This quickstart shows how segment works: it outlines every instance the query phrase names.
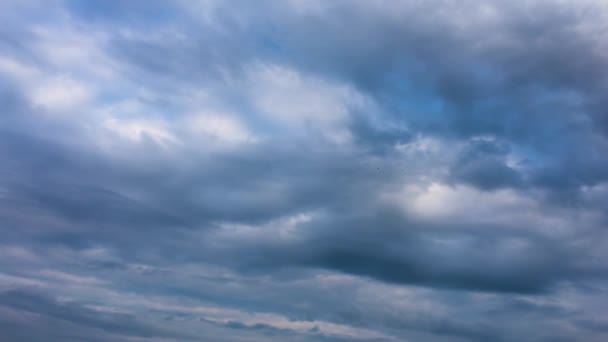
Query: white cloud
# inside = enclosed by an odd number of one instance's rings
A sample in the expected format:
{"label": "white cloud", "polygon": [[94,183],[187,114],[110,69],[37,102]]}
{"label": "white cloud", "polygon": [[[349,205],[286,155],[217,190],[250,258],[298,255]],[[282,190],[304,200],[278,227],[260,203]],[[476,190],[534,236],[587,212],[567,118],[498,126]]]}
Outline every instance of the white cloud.
{"label": "white cloud", "polygon": [[32,66],[24,63],[8,56],[4,56],[0,55],[0,72],[10,76],[20,82],[29,81],[36,77],[40,74],[39,70]]}
{"label": "white cloud", "polygon": [[351,138],[350,133],[346,126],[348,122],[351,110],[365,106],[370,100],[350,87],[345,85],[335,83],[282,66],[256,64],[249,71],[247,82],[247,88],[252,101],[261,114],[273,122],[278,124],[291,131],[305,132],[310,130],[318,132],[329,141],[337,143],[348,143]]}
{"label": "white cloud", "polygon": [[237,117],[226,113],[212,112],[201,112],[187,118],[185,124],[187,128],[196,134],[203,134],[213,145],[224,144],[233,145],[248,142],[255,142],[257,139],[245,126]]}
{"label": "white cloud", "polygon": [[106,282],[98,278],[90,277],[85,277],[56,270],[46,269],[48,270],[36,271],[34,275],[42,277],[56,282],[65,283],[72,285],[91,285],[102,284]]}
{"label": "white cloud", "polygon": [[54,113],[63,113],[77,108],[90,101],[94,95],[93,90],[86,84],[67,76],[62,76],[58,77],[54,77],[44,81],[35,87],[30,95],[32,103]]}
{"label": "white cloud", "polygon": [[224,223],[220,224],[221,229],[215,232],[214,237],[220,241],[236,242],[244,240],[249,241],[276,241],[274,240],[285,241],[296,240],[301,237],[301,233],[300,226],[312,221],[318,216],[318,213],[312,212],[304,212],[296,214],[278,218],[260,225],[254,225],[231,223]]}
{"label": "white cloud", "polygon": [[106,44],[106,33],[98,32],[88,25],[75,25],[69,21],[60,26],[52,27],[35,27],[32,31],[37,39],[32,44],[32,48],[57,72],[70,72],[87,77],[101,79],[112,79],[119,76],[116,70],[119,64],[107,53]]}
{"label": "white cloud", "polygon": [[596,223],[598,213],[588,210],[573,210],[562,208],[546,206],[540,194],[528,193],[521,193],[515,190],[507,189],[489,192],[480,190],[464,185],[451,186],[446,184],[433,182],[423,185],[410,183],[404,186],[402,190],[384,196],[389,200],[401,206],[406,213],[430,222],[469,224],[486,224],[492,226],[502,225],[517,228],[523,231],[534,231],[556,237],[565,237],[587,227],[593,227]]}
{"label": "white cloud", "polygon": [[131,119],[109,118],[104,123],[104,127],[120,136],[133,142],[141,142],[143,139],[148,138],[162,145],[179,143],[179,139],[174,134],[171,130],[169,124],[163,121],[159,120],[139,118],[135,119]]}

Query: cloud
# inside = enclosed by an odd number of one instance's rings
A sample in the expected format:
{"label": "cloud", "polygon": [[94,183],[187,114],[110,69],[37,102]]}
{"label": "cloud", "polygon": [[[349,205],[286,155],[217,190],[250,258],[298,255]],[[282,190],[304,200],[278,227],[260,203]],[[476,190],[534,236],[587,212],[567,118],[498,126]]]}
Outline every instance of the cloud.
{"label": "cloud", "polygon": [[[162,331],[148,326],[144,326],[137,322],[132,316],[116,313],[108,313],[92,310],[73,303],[61,303],[37,293],[18,291],[3,292],[0,299],[3,310],[2,320],[6,329],[6,336],[13,339],[22,340],[33,340],[45,338],[73,340],[83,339],[103,340],[109,338],[117,337],[123,340],[130,336],[138,337],[167,336]],[[45,325],[56,325],[64,329],[52,329],[44,328]]]}
{"label": "cloud", "polygon": [[600,1],[425,2],[379,1],[196,2],[156,2],[57,1],[50,9],[35,1],[0,3],[0,70],[0,257],[0,323],[11,340],[228,341],[262,341],[271,338],[298,341],[531,341],[580,339],[599,342],[606,339],[605,316],[607,191],[606,60],[608,8]]}

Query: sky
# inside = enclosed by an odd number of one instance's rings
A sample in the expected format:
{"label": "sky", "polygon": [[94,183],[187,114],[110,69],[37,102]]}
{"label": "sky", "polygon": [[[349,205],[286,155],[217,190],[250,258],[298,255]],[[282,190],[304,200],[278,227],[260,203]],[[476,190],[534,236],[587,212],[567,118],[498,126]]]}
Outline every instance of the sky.
{"label": "sky", "polygon": [[0,342],[74,341],[103,342],[269,341],[326,342],[607,341],[608,333],[608,4],[603,0],[422,1],[414,0],[172,0],[1,0],[0,9]]}

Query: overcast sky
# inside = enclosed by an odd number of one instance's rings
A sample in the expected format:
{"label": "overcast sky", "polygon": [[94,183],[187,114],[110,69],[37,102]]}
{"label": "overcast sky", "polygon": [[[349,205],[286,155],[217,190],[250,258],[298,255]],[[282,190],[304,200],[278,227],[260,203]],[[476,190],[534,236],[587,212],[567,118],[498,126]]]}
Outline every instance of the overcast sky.
{"label": "overcast sky", "polygon": [[333,341],[387,342],[546,341],[605,342],[608,337],[608,4],[605,0],[513,1],[291,0],[111,1],[0,0],[0,341],[6,342]]}

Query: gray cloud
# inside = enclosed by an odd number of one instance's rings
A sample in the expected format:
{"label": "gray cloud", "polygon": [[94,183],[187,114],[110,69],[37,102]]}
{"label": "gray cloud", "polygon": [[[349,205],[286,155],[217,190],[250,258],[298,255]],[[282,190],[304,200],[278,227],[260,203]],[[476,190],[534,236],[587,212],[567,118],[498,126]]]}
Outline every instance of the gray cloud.
{"label": "gray cloud", "polygon": [[606,204],[608,200],[606,114],[606,6],[595,1],[552,3],[541,1],[437,3],[432,5],[410,1],[263,2],[124,2],[59,1],[47,14],[36,0],[0,4],[0,19],[7,23],[0,31],[0,174],[0,322],[10,340],[176,340],[259,341],[273,338],[294,340],[433,341],[530,341],[582,339],[595,342],[605,339],[604,313]]}

